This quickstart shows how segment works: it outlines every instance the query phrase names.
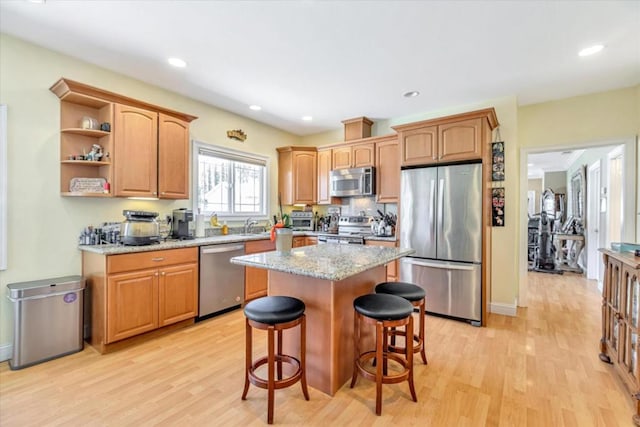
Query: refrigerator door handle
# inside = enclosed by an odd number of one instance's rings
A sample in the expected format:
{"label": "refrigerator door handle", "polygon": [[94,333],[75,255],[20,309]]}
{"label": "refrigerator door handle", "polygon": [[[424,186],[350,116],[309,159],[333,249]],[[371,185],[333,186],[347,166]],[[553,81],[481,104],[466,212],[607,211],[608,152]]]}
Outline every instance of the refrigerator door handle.
{"label": "refrigerator door handle", "polygon": [[429,216],[430,224],[432,228],[432,232],[435,237],[436,227],[435,214],[437,201],[436,203],[435,182],[436,181],[432,179],[430,182],[430,193],[431,199],[430,208],[430,212]]}
{"label": "refrigerator door handle", "polygon": [[438,262],[420,261],[410,258],[403,258],[402,262],[409,264],[427,267],[445,269],[453,270],[472,271],[478,266],[474,264],[469,265],[463,264],[458,264]]}
{"label": "refrigerator door handle", "polygon": [[444,200],[444,179],[440,178],[442,179],[439,179],[438,198],[439,198],[438,205],[438,221],[439,227],[443,227],[443,222]]}

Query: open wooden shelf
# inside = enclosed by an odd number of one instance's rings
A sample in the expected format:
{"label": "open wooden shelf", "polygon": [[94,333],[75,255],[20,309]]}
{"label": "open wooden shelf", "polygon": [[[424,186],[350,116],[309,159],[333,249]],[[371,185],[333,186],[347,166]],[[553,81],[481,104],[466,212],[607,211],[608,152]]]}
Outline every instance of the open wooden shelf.
{"label": "open wooden shelf", "polygon": [[61,130],[62,133],[65,133],[79,135],[94,137],[98,138],[104,136],[110,135],[110,132],[99,130],[79,128],[66,128]]}

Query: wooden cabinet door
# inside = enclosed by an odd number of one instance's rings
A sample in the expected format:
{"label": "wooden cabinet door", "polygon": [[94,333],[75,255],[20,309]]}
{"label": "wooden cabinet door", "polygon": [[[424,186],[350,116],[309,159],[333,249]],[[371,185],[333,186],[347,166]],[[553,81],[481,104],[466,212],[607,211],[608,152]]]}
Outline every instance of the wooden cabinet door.
{"label": "wooden cabinet door", "polygon": [[482,127],[482,119],[471,119],[453,123],[440,125],[438,127],[438,141],[439,161],[453,161],[482,159],[482,137],[481,133]]}
{"label": "wooden cabinet door", "polygon": [[292,238],[292,247],[294,248],[298,247],[302,247],[306,245],[306,241],[304,236],[297,236]]}
{"label": "wooden cabinet door", "polygon": [[306,237],[305,238],[305,246],[316,245],[317,245],[317,237],[314,237],[308,236]]}
{"label": "wooden cabinet door", "polygon": [[399,132],[400,147],[401,155],[401,166],[422,165],[436,163],[438,159],[438,126],[429,126],[427,127]]}
{"label": "wooden cabinet door", "polygon": [[607,353],[613,362],[619,361],[619,351],[621,334],[620,321],[621,302],[622,263],[619,261],[607,256],[607,261],[605,267],[604,289],[603,294],[605,302],[605,307],[603,307],[604,319],[604,337],[607,348]]}
{"label": "wooden cabinet door", "polygon": [[333,148],[332,153],[332,159],[333,169],[343,169],[352,167],[352,150],[350,145],[345,147]]}
{"label": "wooden cabinet door", "polygon": [[637,384],[640,379],[640,373],[638,367],[638,362],[640,354],[639,340],[640,324],[640,271],[632,268],[624,264],[622,267],[622,279],[621,283],[623,296],[620,323],[620,338],[619,363],[627,382],[631,384]]}
{"label": "wooden cabinet door", "polygon": [[317,180],[317,156],[315,151],[302,151],[293,153],[293,173],[294,197],[293,204],[316,204]]}
{"label": "wooden cabinet door", "polygon": [[160,327],[164,326],[184,320],[196,317],[198,312],[198,263],[189,263],[191,264],[177,265],[160,269],[159,274],[159,304],[158,321]]}
{"label": "wooden cabinet door", "polygon": [[[267,295],[268,283],[268,270],[259,268],[249,267],[245,267],[245,302],[253,299]],[[249,254],[275,250],[275,242],[271,242],[270,240],[260,240],[258,241],[247,241],[245,244],[245,254]]]}
{"label": "wooden cabinet door", "polygon": [[398,203],[400,188],[400,177],[399,146],[397,138],[392,140],[380,142],[376,144],[376,197],[378,203]]}
{"label": "wooden cabinet door", "polygon": [[365,167],[371,167],[375,165],[375,144],[371,143],[366,143],[364,144],[355,144],[351,147],[352,151],[351,158],[352,156],[352,167],[356,168]]}
{"label": "wooden cabinet door", "polygon": [[157,154],[158,140],[158,113],[147,110],[116,104],[114,118],[114,130],[115,134],[114,143],[115,148],[114,159],[115,166],[114,183],[114,192],[115,196],[134,197],[157,197],[157,164],[158,158]]}
{"label": "wooden cabinet door", "polygon": [[110,275],[107,281],[107,343],[113,342],[149,331],[158,328],[158,269]]}
{"label": "wooden cabinet door", "polygon": [[330,196],[330,172],[332,168],[332,149],[320,149],[317,153],[317,205],[332,204],[337,204],[338,202]]}
{"label": "wooden cabinet door", "polygon": [[169,199],[189,199],[189,123],[165,114],[159,113],[158,148],[158,189],[160,198]]}

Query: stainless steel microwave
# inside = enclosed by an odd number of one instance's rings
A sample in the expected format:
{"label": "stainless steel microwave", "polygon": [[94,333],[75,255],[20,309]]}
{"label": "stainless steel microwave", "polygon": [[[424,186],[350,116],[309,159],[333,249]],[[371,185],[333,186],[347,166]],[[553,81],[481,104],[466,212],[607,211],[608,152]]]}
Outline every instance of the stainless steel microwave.
{"label": "stainless steel microwave", "polygon": [[330,196],[335,197],[362,196],[371,196],[375,195],[375,168],[371,167],[366,167],[362,168],[340,169],[330,171]]}

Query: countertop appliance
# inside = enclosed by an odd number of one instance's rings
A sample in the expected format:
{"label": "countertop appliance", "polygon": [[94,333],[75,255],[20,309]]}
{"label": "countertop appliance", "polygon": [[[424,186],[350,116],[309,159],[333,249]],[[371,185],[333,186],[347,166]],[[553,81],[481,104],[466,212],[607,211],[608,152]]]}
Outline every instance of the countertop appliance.
{"label": "countertop appliance", "polygon": [[172,225],[172,238],[176,239],[185,240],[192,239],[195,237],[189,233],[189,223],[194,219],[192,210],[183,208],[173,210]]}
{"label": "countertop appliance", "polygon": [[346,244],[364,244],[365,237],[372,235],[371,228],[372,217],[366,216],[340,216],[338,222],[338,234],[322,234],[318,235],[318,243],[321,244],[327,243]]}
{"label": "countertop appliance", "polygon": [[197,320],[202,320],[217,314],[240,306],[244,301],[245,266],[230,263],[230,258],[245,255],[244,243],[231,243],[227,244],[200,246],[199,263],[200,267],[199,288],[199,307]]}
{"label": "countertop appliance", "polygon": [[400,280],[417,284],[426,290],[426,311],[468,321],[475,326],[480,326],[483,300],[481,294],[482,274],[482,164],[469,164],[403,169],[401,175],[400,246],[413,248],[416,252],[400,261]]}
{"label": "countertop appliance", "polygon": [[313,212],[309,211],[291,211],[290,217],[293,229],[296,230],[313,231],[314,229]]}
{"label": "countertop appliance", "polygon": [[362,168],[338,169],[330,171],[330,196],[334,197],[365,196],[371,196],[375,195],[375,168],[371,167],[366,167]]}
{"label": "countertop appliance", "polygon": [[160,241],[159,225],[156,219],[158,212],[127,210],[122,210],[126,220],[120,224],[120,232],[122,243],[125,245],[139,246],[152,244]]}

